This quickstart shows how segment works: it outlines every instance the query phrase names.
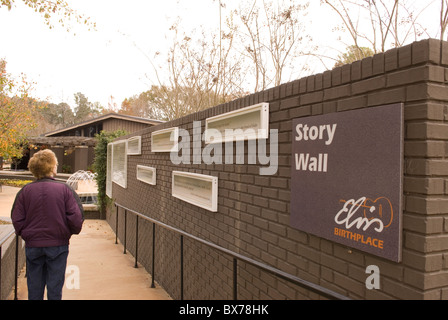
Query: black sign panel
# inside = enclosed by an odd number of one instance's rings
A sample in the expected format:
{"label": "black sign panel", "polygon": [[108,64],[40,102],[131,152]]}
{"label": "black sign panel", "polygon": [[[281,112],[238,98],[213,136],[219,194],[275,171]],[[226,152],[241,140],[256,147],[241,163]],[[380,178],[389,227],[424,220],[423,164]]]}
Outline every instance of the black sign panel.
{"label": "black sign panel", "polygon": [[294,228],[394,261],[401,261],[401,229],[403,158],[403,104],[390,105],[295,119],[292,123],[291,194],[291,224]]}

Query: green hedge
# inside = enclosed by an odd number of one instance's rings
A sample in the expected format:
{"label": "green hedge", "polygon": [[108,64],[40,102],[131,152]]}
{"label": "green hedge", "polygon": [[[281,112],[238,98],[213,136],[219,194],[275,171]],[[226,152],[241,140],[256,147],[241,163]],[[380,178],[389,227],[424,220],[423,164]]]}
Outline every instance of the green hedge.
{"label": "green hedge", "polygon": [[101,216],[105,216],[107,206],[110,202],[109,198],[106,194],[106,186],[107,164],[107,145],[114,140],[119,137],[128,134],[122,130],[118,130],[113,132],[109,132],[101,131],[101,133],[96,135],[97,143],[95,149],[95,157],[93,167],[94,170],[97,174],[96,178],[98,189],[98,205],[100,212]]}

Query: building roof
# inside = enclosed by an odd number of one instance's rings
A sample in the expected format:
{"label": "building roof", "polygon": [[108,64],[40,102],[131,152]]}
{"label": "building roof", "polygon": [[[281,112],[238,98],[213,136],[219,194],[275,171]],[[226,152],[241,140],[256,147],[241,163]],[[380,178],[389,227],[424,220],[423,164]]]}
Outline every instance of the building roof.
{"label": "building roof", "polygon": [[147,119],[138,117],[114,113],[110,113],[103,115],[96,118],[90,119],[86,121],[67,127],[46,133],[43,136],[48,137],[58,134],[91,124],[98,122],[102,122],[109,119],[117,119],[146,124],[151,125],[157,125],[164,122],[159,120]]}
{"label": "building roof", "polygon": [[67,136],[61,136],[59,137],[34,137],[28,138],[28,142],[33,145],[39,145],[62,146],[67,146],[71,147],[72,146],[96,146],[96,139],[87,137]]}

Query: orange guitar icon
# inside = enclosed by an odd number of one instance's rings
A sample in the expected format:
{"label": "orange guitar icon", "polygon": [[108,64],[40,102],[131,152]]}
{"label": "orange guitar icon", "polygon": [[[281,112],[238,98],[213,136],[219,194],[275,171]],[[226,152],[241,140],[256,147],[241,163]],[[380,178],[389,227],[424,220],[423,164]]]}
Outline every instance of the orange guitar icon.
{"label": "orange guitar icon", "polygon": [[[378,219],[382,221],[384,228],[387,228],[392,224],[394,215],[393,209],[392,205],[390,201],[387,197],[379,197],[374,200],[364,197],[353,203],[356,206],[362,208],[363,216],[370,221],[373,219]],[[340,203],[345,203],[348,201],[340,199]]]}

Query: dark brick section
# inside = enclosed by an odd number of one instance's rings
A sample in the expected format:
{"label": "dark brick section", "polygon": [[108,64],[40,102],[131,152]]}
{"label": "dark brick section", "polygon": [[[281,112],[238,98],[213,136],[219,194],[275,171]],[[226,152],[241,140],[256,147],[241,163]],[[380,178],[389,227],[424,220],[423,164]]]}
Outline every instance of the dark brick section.
{"label": "dark brick section", "polygon": [[[448,43],[430,39],[421,41],[316,75],[304,78],[178,119],[134,134],[142,136],[142,156],[128,156],[128,188],[124,189],[114,183],[113,196],[117,202],[150,217],[206,240],[347,296],[354,299],[448,299],[448,71]],[[404,207],[403,215],[402,262],[394,263],[291,228],[289,224],[292,118],[371,107],[393,103],[404,103],[405,123],[403,195]],[[270,102],[270,129],[279,129],[279,168],[274,176],[259,176],[259,163],[238,165],[214,164],[173,165],[168,154],[151,153],[150,136],[152,131],[175,126],[189,130],[192,137],[193,121],[201,121],[203,131],[205,118],[248,106],[260,102]],[[184,242],[184,299],[232,299],[232,258],[186,238]],[[249,265],[238,263],[238,299],[320,299],[317,295]],[[189,204],[171,196],[171,172],[178,170],[217,176],[219,180],[219,193],[218,212],[214,213]],[[180,298],[180,237],[172,232],[156,227],[155,278],[175,299]],[[139,224],[139,238],[138,255],[140,263],[152,274],[152,224],[142,220]],[[135,179],[137,164],[157,167],[157,186],[151,186]],[[365,285],[368,265],[377,265],[380,269],[380,289],[368,290]],[[126,243],[130,253],[135,253],[135,217],[128,214],[126,220],[127,232]],[[118,231],[120,239],[124,242],[124,212],[120,209]],[[115,209],[110,209],[107,219],[115,229]]]}

